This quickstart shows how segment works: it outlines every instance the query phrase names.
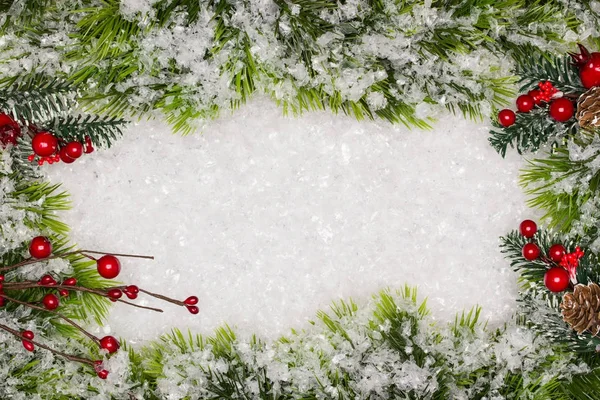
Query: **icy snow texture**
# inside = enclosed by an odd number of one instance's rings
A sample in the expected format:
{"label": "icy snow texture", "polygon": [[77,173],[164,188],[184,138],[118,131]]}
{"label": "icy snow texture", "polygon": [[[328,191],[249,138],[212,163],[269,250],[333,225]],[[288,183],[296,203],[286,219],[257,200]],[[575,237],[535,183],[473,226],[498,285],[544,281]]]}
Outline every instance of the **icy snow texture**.
{"label": "icy snow texture", "polygon": [[498,237],[515,228],[524,217],[531,217],[517,183],[520,158],[511,152],[504,160],[487,144],[487,127],[455,117],[443,117],[432,132],[410,131],[381,122],[361,122],[324,112],[309,113],[300,118],[285,118],[274,104],[257,99],[230,116],[224,116],[208,126],[205,134],[183,137],[172,134],[162,122],[142,123],[131,128],[112,149],[87,155],[74,164],[48,167],[52,182],[62,182],[72,196],[74,209],[61,216],[73,229],[72,239],[82,247],[107,251],[154,254],[156,261],[123,260],[122,280],[181,299],[193,294],[199,295],[200,315],[194,316],[177,307],[140,297],[138,302],[164,307],[166,314],[156,315],[117,303],[104,330],[134,341],[151,339],[173,327],[189,328],[206,334],[225,323],[272,338],[304,324],[335,298],[364,298],[387,286],[419,285],[420,294],[429,297],[435,317],[451,321],[455,313],[479,303],[484,307],[483,317],[497,323],[506,320],[515,308],[516,278],[498,250]]}

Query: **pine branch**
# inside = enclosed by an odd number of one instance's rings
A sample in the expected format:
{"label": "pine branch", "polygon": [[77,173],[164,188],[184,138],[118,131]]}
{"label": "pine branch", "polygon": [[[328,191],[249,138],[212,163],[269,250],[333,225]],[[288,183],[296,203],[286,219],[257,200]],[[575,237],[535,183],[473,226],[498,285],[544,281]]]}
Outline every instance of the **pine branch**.
{"label": "pine branch", "polygon": [[528,113],[518,113],[514,124],[506,128],[501,126],[497,121],[493,121],[494,128],[490,131],[490,136],[489,141],[493,148],[504,158],[508,147],[515,148],[519,154],[536,151],[542,146],[551,141],[555,142],[575,134],[578,127],[575,120],[573,119],[565,123],[559,123],[551,119],[548,115],[548,111],[543,108],[537,108]]}
{"label": "pine branch", "polygon": [[74,116],[70,115],[65,117],[58,117],[43,123],[44,129],[50,130],[59,138],[69,141],[77,141],[83,143],[86,137],[89,137],[94,146],[101,146],[110,147],[114,141],[121,137],[123,133],[123,129],[129,121],[115,117],[103,117],[96,115],[82,115]]}
{"label": "pine branch", "polygon": [[53,118],[74,107],[74,99],[75,87],[59,78],[38,74],[29,74],[0,79],[0,110],[9,114],[16,120],[29,124],[35,124],[41,121]]}
{"label": "pine branch", "polygon": [[516,60],[516,64],[515,73],[520,77],[519,82],[521,85],[520,92],[525,92],[537,88],[538,83],[544,81],[550,81],[560,91],[567,93],[583,93],[585,90],[581,83],[577,67],[573,65],[572,60],[568,55],[558,56],[546,52],[542,52],[537,48],[531,45],[525,45],[518,51],[519,56]]}

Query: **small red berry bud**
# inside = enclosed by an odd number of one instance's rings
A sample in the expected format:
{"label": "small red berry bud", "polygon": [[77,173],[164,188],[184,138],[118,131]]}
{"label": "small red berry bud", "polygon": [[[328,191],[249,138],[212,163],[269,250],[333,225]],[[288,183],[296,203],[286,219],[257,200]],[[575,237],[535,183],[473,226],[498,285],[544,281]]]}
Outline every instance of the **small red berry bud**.
{"label": "small red berry bud", "polygon": [[65,289],[61,289],[60,288],[59,293],[62,297],[68,297],[69,295],[69,291]]}
{"label": "small red berry bud", "polygon": [[39,285],[48,286],[53,286],[57,284],[56,280],[50,275],[45,275],[44,274],[38,283]]}
{"label": "small red berry bud", "polygon": [[184,301],[185,304],[191,306],[196,305],[198,302],[198,297],[194,296],[187,297]]}
{"label": "small red berry bud", "polygon": [[33,340],[35,336],[33,332],[29,330],[26,330],[22,332],[22,337],[29,340]]}
{"label": "small red berry bud", "polygon": [[198,314],[199,312],[199,308],[195,306],[186,306],[188,310],[191,314]]}
{"label": "small red berry bud", "polygon": [[126,293],[127,292],[133,293],[135,294],[139,293],[139,289],[138,286],[134,285],[130,285],[125,288]]}
{"label": "small red berry bud", "polygon": [[29,341],[26,340],[22,340],[22,343],[24,347],[27,351],[33,352],[35,348],[34,349],[34,344]]}
{"label": "small red berry bud", "polygon": [[139,296],[137,295],[139,294],[128,291],[126,291],[124,292],[126,296],[130,299],[135,299]]}
{"label": "small red berry bud", "polygon": [[48,294],[43,298],[42,303],[43,303],[45,308],[49,310],[53,310],[59,307],[59,299],[56,295],[52,294]]}
{"label": "small red berry bud", "polygon": [[116,300],[122,297],[122,292],[120,289],[116,289],[116,288],[114,289],[110,289],[107,293],[107,295],[110,299],[115,300]]}
{"label": "small red berry bud", "polygon": [[63,285],[70,286],[74,286],[78,283],[77,282],[76,278],[72,277],[68,278],[63,281]]}
{"label": "small red berry bud", "polygon": [[117,352],[120,346],[118,341],[117,340],[117,339],[112,336],[106,336],[101,339],[100,340],[100,347],[103,349],[107,350],[110,354]]}
{"label": "small red berry bud", "polygon": [[103,369],[103,370],[98,371],[97,374],[100,379],[107,379],[109,372],[109,371]]}

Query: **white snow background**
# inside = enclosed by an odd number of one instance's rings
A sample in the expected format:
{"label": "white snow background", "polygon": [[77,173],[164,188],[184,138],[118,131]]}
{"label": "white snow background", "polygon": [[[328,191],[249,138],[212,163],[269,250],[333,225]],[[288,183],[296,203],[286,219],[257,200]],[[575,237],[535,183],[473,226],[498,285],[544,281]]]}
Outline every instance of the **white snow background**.
{"label": "white snow background", "polygon": [[72,228],[72,240],[85,249],[155,255],[156,261],[122,259],[121,281],[183,300],[192,293],[199,297],[200,314],[191,316],[185,309],[142,296],[136,302],[165,309],[163,315],[116,303],[103,331],[124,338],[133,344],[151,340],[175,327],[206,334],[226,323],[244,334],[257,333],[270,339],[289,332],[290,328],[305,328],[318,309],[327,308],[332,300],[351,297],[360,303],[384,287],[398,288],[405,284],[418,286],[421,297],[426,297],[436,319],[452,321],[456,313],[478,304],[484,307],[482,316],[495,325],[509,318],[515,308],[516,277],[498,250],[498,237],[517,227],[521,220],[533,216],[517,183],[521,159],[513,150],[503,159],[487,144],[488,126],[464,120],[461,116],[443,116],[431,131],[410,130],[381,121],[362,121],[328,112],[311,112],[299,117],[285,117],[277,106],[261,98],[208,124],[202,133],[184,137],[172,133],[164,122],[154,121],[133,124],[112,148],[85,156],[71,165],[60,164],[46,167],[52,182],[61,182],[72,197],[73,209],[60,215]]}

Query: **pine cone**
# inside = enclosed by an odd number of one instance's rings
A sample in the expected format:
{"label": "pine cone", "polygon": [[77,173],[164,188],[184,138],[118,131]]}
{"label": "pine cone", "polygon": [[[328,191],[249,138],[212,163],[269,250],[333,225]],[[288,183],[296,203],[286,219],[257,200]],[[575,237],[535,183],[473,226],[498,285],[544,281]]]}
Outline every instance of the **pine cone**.
{"label": "pine cone", "polygon": [[577,104],[577,110],[576,117],[581,128],[588,128],[600,127],[600,86],[597,86],[590,89],[579,97]]}
{"label": "pine cone", "polygon": [[572,293],[568,293],[564,295],[563,300],[560,306],[564,321],[568,323],[578,334],[588,331],[596,336],[600,331],[600,286],[594,283],[590,283],[589,285],[577,284]]}

